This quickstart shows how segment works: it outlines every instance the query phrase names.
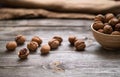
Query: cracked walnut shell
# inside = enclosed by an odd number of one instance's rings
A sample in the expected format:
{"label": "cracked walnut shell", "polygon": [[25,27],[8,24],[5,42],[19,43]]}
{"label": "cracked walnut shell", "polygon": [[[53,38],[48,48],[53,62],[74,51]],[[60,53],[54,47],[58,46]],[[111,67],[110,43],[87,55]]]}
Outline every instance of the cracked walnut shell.
{"label": "cracked walnut shell", "polygon": [[29,51],[25,48],[21,49],[18,53],[18,57],[21,59],[26,59],[28,57],[29,53]]}

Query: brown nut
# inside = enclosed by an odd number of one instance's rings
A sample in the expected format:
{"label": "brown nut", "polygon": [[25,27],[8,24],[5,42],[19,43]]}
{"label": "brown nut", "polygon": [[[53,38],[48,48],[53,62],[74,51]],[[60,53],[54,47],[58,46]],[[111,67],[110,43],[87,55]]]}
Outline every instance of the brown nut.
{"label": "brown nut", "polygon": [[105,34],[111,34],[113,30],[111,26],[109,25],[105,25],[103,29]]}
{"label": "brown nut", "polygon": [[18,57],[21,59],[26,59],[28,57],[29,53],[29,51],[25,48],[21,49],[18,53]]}
{"label": "brown nut", "polygon": [[86,46],[84,41],[82,40],[78,40],[75,42],[75,46],[76,50],[80,51],[84,50]]}
{"label": "brown nut", "polygon": [[42,39],[37,36],[34,36],[31,41],[33,41],[37,42],[39,46],[41,45],[42,41]]}
{"label": "brown nut", "polygon": [[104,30],[103,29],[99,29],[98,32],[103,33],[104,33]]}
{"label": "brown nut", "polygon": [[107,22],[111,19],[115,17],[114,14],[110,13],[107,13],[105,16],[105,21]]}
{"label": "brown nut", "polygon": [[17,45],[17,43],[13,41],[11,41],[7,43],[6,46],[7,50],[12,51],[16,49]]}
{"label": "brown nut", "polygon": [[17,35],[15,39],[15,40],[18,45],[20,45],[24,44],[24,43],[26,40],[25,36],[21,35]]}
{"label": "brown nut", "polygon": [[61,38],[59,35],[55,36],[52,38],[58,40],[61,45],[62,40],[63,42],[62,36]]}
{"label": "brown nut", "polygon": [[68,41],[69,41],[71,45],[74,45],[75,39],[76,41],[76,36],[72,35],[68,37]]}
{"label": "brown nut", "polygon": [[34,41],[31,41],[31,42],[27,44],[27,49],[28,47],[29,51],[36,51],[38,47],[38,43]]}
{"label": "brown nut", "polygon": [[118,23],[118,19],[117,18],[113,18],[111,19],[110,19],[108,23],[113,27]]}
{"label": "brown nut", "polygon": [[94,22],[93,27],[95,30],[103,29],[104,25],[103,23],[99,22]]}
{"label": "brown nut", "polygon": [[102,14],[97,14],[99,15],[95,16],[94,21],[100,21],[104,22],[105,18]]}
{"label": "brown nut", "polygon": [[120,35],[120,32],[118,31],[114,31],[110,34],[113,35]]}
{"label": "brown nut", "polygon": [[120,23],[119,23],[115,25],[115,31],[120,31]]}
{"label": "brown nut", "polygon": [[50,50],[50,46],[48,45],[45,45],[41,46],[41,50],[40,48],[41,54],[48,54]]}
{"label": "brown nut", "polygon": [[51,48],[51,49],[55,49],[58,48],[59,45],[59,41],[55,39],[51,39],[48,43]]}

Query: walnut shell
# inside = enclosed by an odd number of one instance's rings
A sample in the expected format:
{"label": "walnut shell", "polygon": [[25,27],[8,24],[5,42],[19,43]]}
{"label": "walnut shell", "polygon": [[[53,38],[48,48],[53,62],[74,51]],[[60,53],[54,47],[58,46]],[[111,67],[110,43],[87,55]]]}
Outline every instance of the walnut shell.
{"label": "walnut shell", "polygon": [[98,32],[103,33],[104,33],[104,30],[103,29],[99,29]]}
{"label": "walnut shell", "polygon": [[37,42],[39,46],[41,45],[42,41],[42,39],[37,36],[34,36],[31,41],[33,41]]}
{"label": "walnut shell", "polygon": [[95,16],[94,21],[100,21],[104,22],[105,18],[102,14],[97,14],[99,15]]}
{"label": "walnut shell", "polygon": [[40,50],[41,52],[41,54],[48,54],[50,50],[50,46],[48,45],[43,45]]}
{"label": "walnut shell", "polygon": [[111,34],[113,30],[111,26],[109,25],[105,25],[103,29],[105,34]]}
{"label": "walnut shell", "polygon": [[60,45],[59,41],[55,39],[51,39],[48,43],[51,48],[51,49],[55,49],[58,48],[59,44]]}
{"label": "walnut shell", "polygon": [[71,45],[74,45],[75,39],[76,41],[76,36],[72,35],[68,37],[68,41],[69,41]]}
{"label": "walnut shell", "polygon": [[114,14],[110,13],[107,13],[105,16],[105,22],[107,22],[111,19],[115,17]]}
{"label": "walnut shell", "polygon": [[103,23],[99,22],[94,22],[93,27],[95,30],[103,29],[104,25]]}
{"label": "walnut shell", "polygon": [[28,57],[29,53],[29,51],[25,48],[21,49],[18,53],[18,57],[21,59],[26,59]]}
{"label": "walnut shell", "polygon": [[6,46],[7,50],[12,51],[16,49],[17,45],[17,43],[13,41],[11,41],[7,43]]}
{"label": "walnut shell", "polygon": [[38,43],[34,41],[31,41],[31,42],[27,44],[27,49],[28,47],[29,51],[36,51],[38,47]]}
{"label": "walnut shell", "polygon": [[119,23],[115,25],[115,31],[120,31],[120,23]]}
{"label": "walnut shell", "polygon": [[118,31],[114,31],[110,34],[113,35],[120,35],[120,32]]}
{"label": "walnut shell", "polygon": [[26,37],[23,35],[17,35],[15,39],[15,41],[16,41],[18,45],[20,45],[24,44],[25,40],[26,42]]}
{"label": "walnut shell", "polygon": [[110,19],[108,23],[113,27],[118,23],[118,19],[117,18],[113,18],[111,19]]}
{"label": "walnut shell", "polygon": [[84,41],[82,40],[77,40],[74,45],[75,45],[76,50],[80,51],[84,50],[86,46]]}
{"label": "walnut shell", "polygon": [[62,37],[61,37],[58,35],[57,35],[52,38],[58,40],[61,45],[62,40],[63,41]]}

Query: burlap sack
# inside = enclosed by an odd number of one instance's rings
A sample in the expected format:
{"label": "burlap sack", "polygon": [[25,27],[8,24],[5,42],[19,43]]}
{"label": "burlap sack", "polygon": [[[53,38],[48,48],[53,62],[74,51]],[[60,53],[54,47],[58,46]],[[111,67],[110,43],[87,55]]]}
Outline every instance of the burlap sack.
{"label": "burlap sack", "polygon": [[110,12],[115,14],[119,14],[120,12],[120,3],[119,1],[107,0],[0,0],[0,3],[4,5],[6,5],[10,7],[18,7],[16,8],[1,8],[0,11],[0,19],[6,19],[23,18],[44,18],[42,17],[49,18],[78,18],[93,19],[95,15],[100,13],[103,14]]}

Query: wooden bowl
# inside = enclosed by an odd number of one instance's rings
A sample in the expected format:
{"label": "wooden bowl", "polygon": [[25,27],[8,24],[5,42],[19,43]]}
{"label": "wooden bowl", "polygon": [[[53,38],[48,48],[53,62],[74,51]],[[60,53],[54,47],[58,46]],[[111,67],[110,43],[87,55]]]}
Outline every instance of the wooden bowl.
{"label": "wooden bowl", "polygon": [[112,35],[101,33],[97,31],[94,29],[93,30],[93,25],[92,23],[91,28],[92,32],[94,37],[99,44],[104,48],[108,50],[120,50],[120,35]]}

